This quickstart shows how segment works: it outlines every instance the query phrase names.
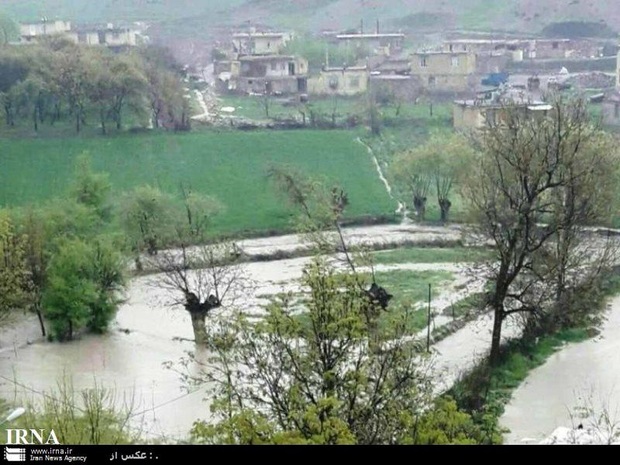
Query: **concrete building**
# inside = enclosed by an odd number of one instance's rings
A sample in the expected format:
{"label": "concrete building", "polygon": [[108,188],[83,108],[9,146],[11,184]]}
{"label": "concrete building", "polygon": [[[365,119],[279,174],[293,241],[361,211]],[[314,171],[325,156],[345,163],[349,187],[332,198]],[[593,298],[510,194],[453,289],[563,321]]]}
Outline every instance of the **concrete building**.
{"label": "concrete building", "polygon": [[[308,92],[308,63],[305,59],[292,56],[280,55],[255,55],[239,57],[238,75],[231,74],[229,89],[244,93],[272,94],[277,95],[304,93]],[[237,67],[232,63],[231,70]]]}
{"label": "concrete building", "polygon": [[20,34],[22,42],[30,42],[44,36],[61,34],[65,35],[71,31],[71,23],[67,21],[42,19],[41,21],[29,23],[20,23]]}
{"label": "concrete building", "polygon": [[475,83],[476,61],[476,54],[467,51],[457,52],[429,51],[431,52],[418,52],[413,54],[411,58],[411,75],[419,79],[422,86],[430,91],[445,92],[464,92],[471,88]]}
{"label": "concrete building", "polygon": [[616,90],[615,91],[608,93],[605,97],[602,103],[602,117],[604,125],[611,126],[620,127],[620,91]]}
{"label": "concrete building", "polygon": [[249,32],[247,33],[234,33],[232,39],[232,45],[233,53],[239,56],[252,55],[270,55],[279,54],[290,39],[291,35],[287,33],[275,32]]}
{"label": "concrete building", "polygon": [[367,66],[358,66],[354,67],[327,67],[323,68],[318,76],[308,79],[308,93],[315,95],[331,95],[350,96],[364,93],[368,90],[368,86],[370,73]]}
{"label": "concrete building", "polygon": [[508,108],[516,108],[525,113],[534,117],[538,115],[546,115],[553,107],[542,101],[537,90],[532,92],[525,88],[506,87],[502,88],[487,89],[478,93],[476,99],[455,101],[453,105],[453,125],[455,129],[464,130],[481,129],[489,125],[501,123]]}
{"label": "concrete building", "polygon": [[368,49],[369,55],[384,55],[389,56],[400,52],[403,48],[404,41],[406,36],[402,33],[382,33],[377,32],[373,33],[362,33],[340,34],[336,35],[336,39],[340,46],[355,49],[363,48]]}
{"label": "concrete building", "polygon": [[100,39],[100,43],[112,48],[117,47],[132,47],[137,45],[137,33],[135,30],[128,28],[123,28],[111,27],[110,25],[105,29],[99,31]]}
{"label": "concrete building", "polygon": [[70,22],[57,20],[57,21],[42,20],[36,23],[28,23],[20,24],[21,42],[31,42],[45,36],[56,35],[60,35],[68,39],[77,44],[94,45],[103,45],[113,49],[121,49],[138,45],[138,32],[130,28],[122,28],[114,27],[111,23],[101,27],[85,26],[80,26],[73,28]]}

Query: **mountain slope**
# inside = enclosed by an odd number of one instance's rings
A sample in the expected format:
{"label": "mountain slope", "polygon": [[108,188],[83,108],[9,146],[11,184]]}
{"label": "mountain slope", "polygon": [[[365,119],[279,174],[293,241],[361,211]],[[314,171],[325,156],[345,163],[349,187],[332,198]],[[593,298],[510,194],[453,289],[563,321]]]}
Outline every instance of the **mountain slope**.
{"label": "mountain slope", "polygon": [[616,0],[97,0],[0,0],[0,9],[18,20],[33,20],[43,16],[65,18],[82,22],[94,21],[139,20],[169,23],[175,27],[166,28],[183,35],[187,28],[194,34],[207,34],[210,27],[250,23],[309,30],[357,28],[363,18],[367,29],[374,29],[376,20],[380,19],[384,27],[412,30],[458,28],[537,32],[549,23],[570,20],[605,21],[613,30],[620,31],[620,10]]}

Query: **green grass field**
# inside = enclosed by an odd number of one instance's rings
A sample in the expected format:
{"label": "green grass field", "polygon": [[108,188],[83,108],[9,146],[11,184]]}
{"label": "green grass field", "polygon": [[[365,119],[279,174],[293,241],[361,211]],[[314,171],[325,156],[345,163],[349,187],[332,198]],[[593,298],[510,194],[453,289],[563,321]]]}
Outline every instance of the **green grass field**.
{"label": "green grass field", "polygon": [[492,257],[491,250],[482,248],[466,247],[445,248],[427,247],[414,247],[410,248],[403,248],[386,251],[373,252],[373,260],[375,264],[423,263],[445,263],[474,262],[481,261]]}
{"label": "green grass field", "polygon": [[[398,321],[408,311],[406,333],[412,334],[426,327],[428,319],[426,306],[422,305],[428,298],[428,285],[432,285],[432,292],[434,296],[455,281],[454,273],[442,270],[434,271],[393,270],[385,272],[377,272],[375,276],[377,283],[385,288],[388,292],[394,296],[389,305],[387,311],[381,314],[378,322],[381,327],[386,328]],[[310,319],[308,313],[303,312],[293,317],[306,325],[310,325]],[[305,297],[297,294],[303,303]],[[370,275],[367,280],[370,282]]]}
{"label": "green grass field", "polygon": [[0,205],[9,206],[39,203],[49,198],[63,196],[71,180],[76,156],[85,151],[91,154],[94,169],[109,173],[115,195],[147,183],[177,194],[181,183],[201,193],[215,196],[226,208],[213,227],[218,233],[253,232],[289,229],[295,213],[266,177],[266,170],[273,165],[290,165],[312,176],[321,176],[342,186],[349,194],[350,204],[347,217],[390,214],[395,209],[378,177],[366,149],[355,141],[351,132],[341,131],[274,131],[127,135],[115,137],[104,137],[53,139],[4,139],[0,151]]}

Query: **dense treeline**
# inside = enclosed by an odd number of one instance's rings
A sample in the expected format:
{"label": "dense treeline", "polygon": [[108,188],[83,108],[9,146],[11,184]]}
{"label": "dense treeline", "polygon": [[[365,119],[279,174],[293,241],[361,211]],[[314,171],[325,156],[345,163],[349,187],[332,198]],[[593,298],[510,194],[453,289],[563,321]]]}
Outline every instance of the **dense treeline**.
{"label": "dense treeline", "polygon": [[29,125],[37,132],[42,124],[53,126],[71,122],[78,134],[85,125],[99,125],[105,135],[111,126],[119,130],[127,126],[187,129],[189,124],[188,105],[184,95],[180,68],[166,50],[154,47],[142,48],[122,53],[116,53],[106,48],[75,44],[61,37],[52,37],[33,45],[0,47],[0,100],[6,126]]}
{"label": "dense treeline", "polygon": [[141,270],[141,255],[153,257],[164,248],[176,246],[183,247],[208,241],[205,235],[210,220],[222,207],[216,200],[193,192],[191,188],[181,185],[180,198],[162,192],[157,188],[149,186],[138,186],[130,192],[114,195],[107,174],[93,171],[88,154],[82,154],[77,161],[74,174],[65,196],[34,206],[0,209],[0,322],[21,310],[30,311],[38,316],[42,335],[54,340],[70,340],[83,332],[104,333],[113,319],[120,303],[131,258],[135,261],[136,269]]}

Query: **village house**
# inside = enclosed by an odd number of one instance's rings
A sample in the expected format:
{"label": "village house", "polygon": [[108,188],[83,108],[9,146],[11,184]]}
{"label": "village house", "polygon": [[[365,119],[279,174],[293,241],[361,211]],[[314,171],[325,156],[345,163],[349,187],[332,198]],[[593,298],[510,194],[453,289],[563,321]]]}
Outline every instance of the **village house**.
{"label": "village house", "polygon": [[603,124],[609,126],[613,126],[620,127],[620,91],[617,89],[606,94],[602,103],[602,114]]}
{"label": "village house", "polygon": [[502,121],[507,108],[516,108],[531,116],[545,115],[553,108],[541,99],[539,86],[540,82],[537,78],[530,78],[531,85],[530,89],[523,86],[513,87],[507,86],[482,90],[478,93],[475,99],[465,100],[456,100],[453,105],[453,125],[455,129],[462,130],[480,129]]}
{"label": "village house", "polygon": [[324,67],[320,72],[319,76],[308,78],[308,94],[325,96],[329,95],[350,96],[364,93],[368,90],[368,86],[370,73],[367,66],[354,66],[350,67]]}
{"label": "village house", "polygon": [[532,38],[511,39],[454,39],[443,41],[441,48],[444,52],[459,52],[468,51],[476,54],[495,53],[501,53],[510,57],[514,61],[521,61],[525,59],[552,59],[575,58],[589,58],[601,56],[602,46],[596,41],[585,39],[552,38],[548,39]]}
{"label": "village house", "polygon": [[247,33],[235,33],[232,37],[232,52],[238,56],[253,55],[272,55],[281,53],[285,45],[292,38],[291,34],[276,32],[258,32],[252,31]]}
{"label": "village house", "polygon": [[284,55],[253,55],[240,57],[237,64],[233,61],[231,65],[231,75],[228,90],[249,94],[265,94],[282,95],[300,93],[306,93],[308,89],[308,61],[302,58]]}
{"label": "village house", "polygon": [[412,68],[412,64],[409,58],[401,57],[373,57],[369,62],[371,67],[370,80],[370,89],[376,95],[389,96],[394,99],[408,102],[415,101],[420,94],[422,87],[420,79],[411,75]]}
{"label": "village house", "polygon": [[76,44],[95,45],[103,45],[115,50],[120,50],[138,45],[138,32],[133,29],[116,27],[110,23],[105,26],[94,27],[92,26],[80,26],[73,28],[70,22],[58,20],[50,21],[45,19],[35,23],[26,23],[20,24],[21,42],[30,43],[43,37],[54,35],[60,35]]}
{"label": "village house", "polygon": [[335,39],[340,47],[344,47],[350,50],[361,49],[368,51],[368,56],[379,55],[388,56],[400,53],[402,51],[406,35],[402,33],[381,33],[379,29],[379,21],[377,21],[375,31],[371,33],[365,33],[362,21],[359,32],[335,34]]}
{"label": "village house", "polygon": [[31,42],[43,36],[54,35],[60,34],[65,35],[71,31],[71,23],[67,21],[57,20],[49,20],[45,18],[39,21],[28,23],[20,23],[20,37],[22,42]]}
{"label": "village house", "polygon": [[610,126],[620,126],[620,50],[617,55],[616,74],[616,89],[605,94],[602,104],[602,114],[603,124]]}
{"label": "village house", "polygon": [[427,52],[426,51],[414,53],[411,58],[411,75],[418,78],[423,88],[431,92],[449,92],[460,93],[465,92],[475,84],[476,60],[476,54],[465,51],[454,52],[432,51]]}

